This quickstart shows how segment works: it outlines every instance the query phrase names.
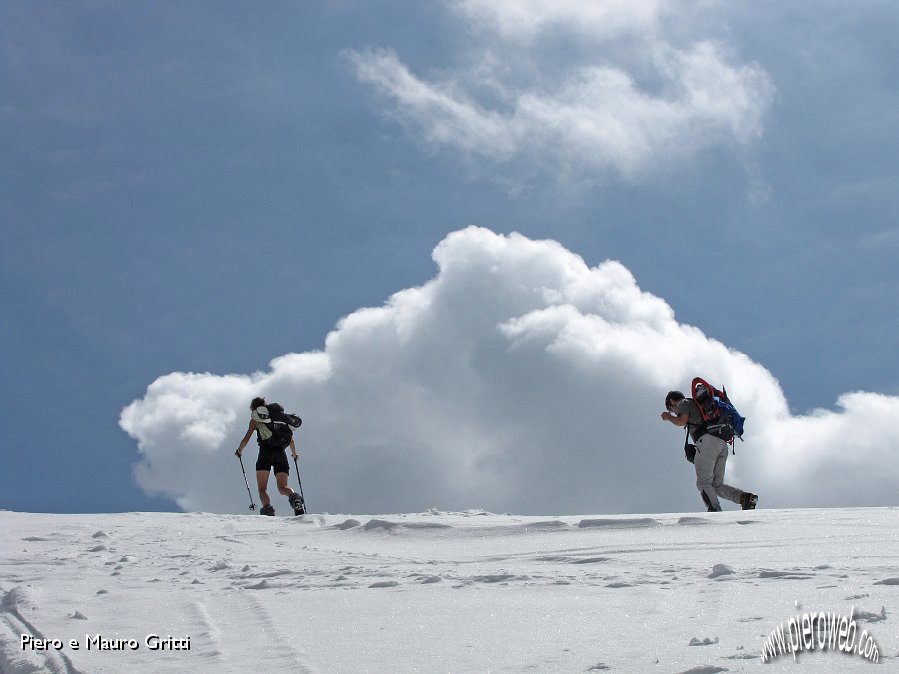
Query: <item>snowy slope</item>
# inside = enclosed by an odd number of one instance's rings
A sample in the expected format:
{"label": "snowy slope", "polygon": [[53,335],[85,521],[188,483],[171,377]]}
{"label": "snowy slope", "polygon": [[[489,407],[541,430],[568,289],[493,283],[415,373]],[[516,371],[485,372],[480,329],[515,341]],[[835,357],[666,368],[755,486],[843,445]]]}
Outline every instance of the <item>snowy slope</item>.
{"label": "snowy slope", "polygon": [[[899,671],[896,612],[899,607],[899,509],[852,509],[729,512],[712,515],[604,516],[532,518],[476,512],[373,516],[317,515],[267,518],[256,515],[175,514],[53,515],[0,512],[0,669],[5,674],[30,672],[578,672],[860,671],[869,665],[857,656],[830,650],[781,657],[765,665],[760,656],[769,632],[799,613],[824,611],[853,616],[877,644],[883,671]],[[38,650],[22,645],[22,636],[61,641],[62,649]],[[151,650],[147,635],[159,635],[167,650]],[[97,650],[118,643],[126,650]]]}

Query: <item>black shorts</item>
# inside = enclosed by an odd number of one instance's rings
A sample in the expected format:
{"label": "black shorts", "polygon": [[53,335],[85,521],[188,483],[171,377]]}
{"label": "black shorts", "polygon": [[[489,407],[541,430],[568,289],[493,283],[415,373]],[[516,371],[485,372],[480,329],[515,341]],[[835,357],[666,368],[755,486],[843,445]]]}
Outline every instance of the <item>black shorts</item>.
{"label": "black shorts", "polygon": [[256,464],[256,471],[267,471],[274,469],[274,474],[283,473],[289,473],[289,465],[285,449],[281,449],[273,447],[260,446],[259,453]]}

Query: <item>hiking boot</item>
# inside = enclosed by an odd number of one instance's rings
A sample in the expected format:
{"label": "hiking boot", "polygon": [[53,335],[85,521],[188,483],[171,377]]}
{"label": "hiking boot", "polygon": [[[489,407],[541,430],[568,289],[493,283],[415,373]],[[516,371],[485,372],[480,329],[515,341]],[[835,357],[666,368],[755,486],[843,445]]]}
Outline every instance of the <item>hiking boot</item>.
{"label": "hiking boot", "polygon": [[270,504],[263,506],[260,510],[261,515],[271,516],[275,516],[275,511],[274,507]]}
{"label": "hiking boot", "polygon": [[754,510],[758,501],[758,495],[748,492],[743,492],[740,497],[740,503],[742,510]]}
{"label": "hiking boot", "polygon": [[722,512],[722,508],[720,506],[716,507],[710,505],[707,509],[708,512]]}
{"label": "hiking boot", "polygon": [[294,511],[296,516],[305,514],[305,509],[304,505],[303,500],[299,493],[294,492],[293,494],[289,496],[289,500],[290,504]]}

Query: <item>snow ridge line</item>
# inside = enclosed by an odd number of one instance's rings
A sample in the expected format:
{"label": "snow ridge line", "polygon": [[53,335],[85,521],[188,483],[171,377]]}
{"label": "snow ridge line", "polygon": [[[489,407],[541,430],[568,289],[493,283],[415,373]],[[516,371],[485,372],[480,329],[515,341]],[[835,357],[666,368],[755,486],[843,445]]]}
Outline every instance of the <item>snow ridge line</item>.
{"label": "snow ridge line", "polygon": [[[11,590],[4,591],[0,605],[0,670],[0,674],[28,674],[40,672],[49,672],[53,674],[86,674],[74,666],[68,656],[52,648],[45,651],[24,651],[21,647],[21,634],[29,634],[38,639],[45,640],[44,634],[20,614],[19,606],[27,597],[27,590],[20,585]],[[39,660],[39,664],[34,663]]]}

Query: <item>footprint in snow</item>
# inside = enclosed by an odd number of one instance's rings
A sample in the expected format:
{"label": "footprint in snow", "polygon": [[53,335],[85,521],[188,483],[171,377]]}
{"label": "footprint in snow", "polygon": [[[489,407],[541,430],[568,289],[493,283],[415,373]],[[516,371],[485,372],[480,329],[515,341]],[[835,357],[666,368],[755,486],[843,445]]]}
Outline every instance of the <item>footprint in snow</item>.
{"label": "footprint in snow", "polygon": [[361,526],[361,521],[354,519],[348,519],[343,522],[339,524],[334,525],[334,528],[340,530],[345,530]]}
{"label": "footprint in snow", "polygon": [[569,563],[574,564],[586,564],[601,563],[606,562],[612,559],[608,557],[599,557],[595,557],[577,558],[569,561]]}
{"label": "footprint in snow", "polygon": [[74,613],[67,616],[71,619],[84,620],[88,620],[88,618],[83,614],[79,611],[76,610]]}
{"label": "footprint in snow", "polygon": [[813,578],[813,575],[796,571],[763,571],[759,573],[759,578],[770,579],[804,580]]}
{"label": "footprint in snow", "polygon": [[530,580],[530,576],[518,576],[514,574],[492,574],[486,575],[474,576],[471,580],[474,582],[478,582],[490,584],[503,583],[513,580]]}
{"label": "footprint in snow", "polygon": [[364,531],[381,530],[392,533],[395,529],[406,530],[427,530],[452,529],[451,525],[433,522],[416,522],[402,523],[379,519],[372,519],[363,526]]}
{"label": "footprint in snow", "polygon": [[106,551],[107,547],[104,545],[98,545],[88,549],[88,552],[97,552]]}
{"label": "footprint in snow", "polygon": [[[733,660],[743,660],[756,659],[760,657],[760,655],[743,651],[745,652],[733,654],[729,656],[725,656],[724,659]],[[744,648],[741,645],[740,649]]]}
{"label": "footprint in snow", "polygon": [[711,574],[709,574],[708,578],[717,578],[722,576],[734,574],[734,570],[730,567],[724,564],[714,564]]}
{"label": "footprint in snow", "polygon": [[371,519],[363,527],[365,531],[369,531],[381,529],[388,532],[401,525],[399,523],[380,519]]}
{"label": "footprint in snow", "polygon": [[97,539],[107,539],[109,538],[108,534],[107,534],[101,530],[96,532],[92,535],[92,538]]}
{"label": "footprint in snow", "polygon": [[570,525],[560,520],[548,520],[546,521],[539,521],[517,525],[518,528],[526,532],[550,532],[568,529]]}
{"label": "footprint in snow", "polygon": [[600,519],[584,519],[579,522],[578,528],[599,528],[622,529],[658,526],[660,522],[651,518],[630,518],[624,519],[606,518]]}
{"label": "footprint in snow", "polygon": [[727,668],[711,665],[705,665],[692,668],[679,673],[677,674],[716,674],[729,671]]}
{"label": "footprint in snow", "polygon": [[868,622],[879,622],[887,619],[887,615],[885,606],[882,606],[880,613],[876,613],[859,610],[855,615],[856,619]]}
{"label": "footprint in snow", "polygon": [[873,583],[876,585],[899,585],[899,577],[892,577]]}
{"label": "footprint in snow", "polygon": [[245,585],[244,588],[247,589],[252,589],[256,590],[269,589],[275,586],[267,580],[264,579],[258,583],[251,585]]}
{"label": "footprint in snow", "polygon": [[393,580],[388,581],[382,581],[371,584],[367,587],[372,588],[388,588],[395,587],[399,586],[399,582]]}
{"label": "footprint in snow", "polygon": [[[707,637],[701,640],[697,637],[693,637],[689,642],[688,646],[704,646],[713,645],[719,643],[719,638],[715,636],[714,640]],[[715,670],[718,671],[724,671],[722,670]]]}

